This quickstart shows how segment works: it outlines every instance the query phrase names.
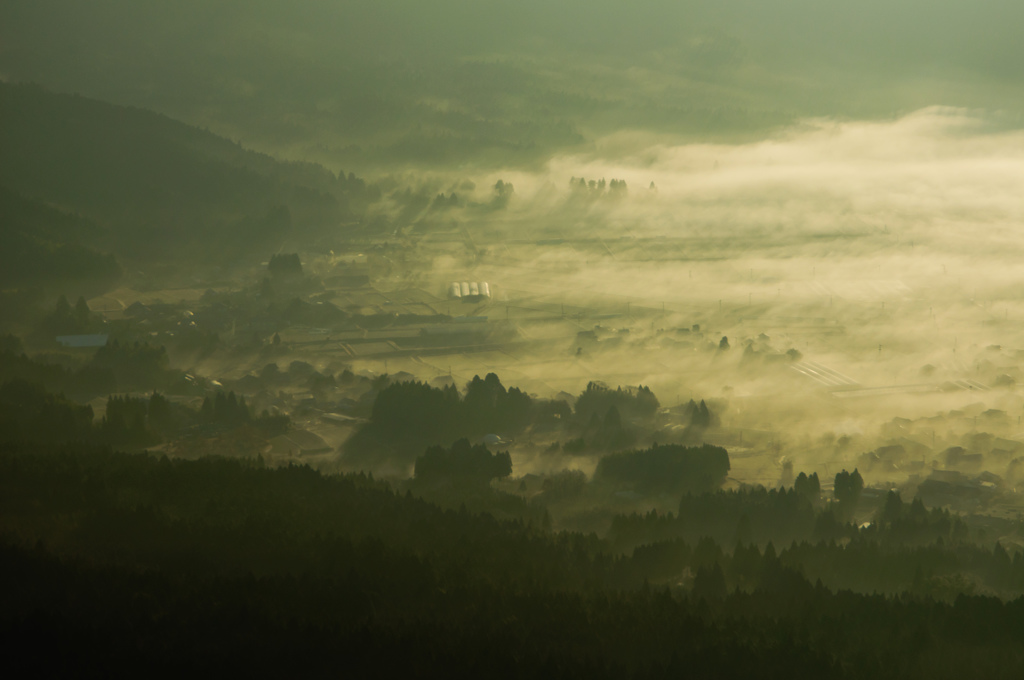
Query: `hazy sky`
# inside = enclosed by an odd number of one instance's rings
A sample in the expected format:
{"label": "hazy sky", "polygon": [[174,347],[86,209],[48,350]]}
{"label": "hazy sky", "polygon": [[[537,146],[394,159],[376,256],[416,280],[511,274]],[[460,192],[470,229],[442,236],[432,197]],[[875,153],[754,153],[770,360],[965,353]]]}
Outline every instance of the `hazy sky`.
{"label": "hazy sky", "polygon": [[39,82],[51,88],[152,108],[281,155],[370,172],[399,164],[539,167],[553,154],[579,150],[618,131],[640,129],[690,140],[748,141],[770,135],[808,117],[891,119],[934,105],[999,110],[1019,126],[1024,108],[1024,47],[1015,32],[1024,22],[1024,4],[1005,0],[830,3],[794,0],[704,2],[655,0],[626,4],[607,0],[511,3],[452,0],[382,2],[309,0],[284,4],[269,1],[189,0],[140,4],[126,0],[84,3],[69,0],[7,0],[0,9],[0,77]]}

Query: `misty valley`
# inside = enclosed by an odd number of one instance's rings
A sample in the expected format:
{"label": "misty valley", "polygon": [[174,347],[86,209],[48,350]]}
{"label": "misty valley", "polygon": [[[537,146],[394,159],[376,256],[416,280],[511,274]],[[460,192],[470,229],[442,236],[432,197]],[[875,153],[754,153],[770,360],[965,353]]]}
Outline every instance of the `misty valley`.
{"label": "misty valley", "polygon": [[926,40],[918,0],[825,11],[810,2],[641,3],[636,7],[475,3],[264,2],[137,6],[121,0],[90,8],[65,0],[15,1],[0,10],[0,496],[0,628],[15,675],[162,676],[233,674],[376,677],[1021,678],[1024,670],[1024,112],[1012,30],[1022,11],[987,1],[971,13],[959,2],[938,3]]}

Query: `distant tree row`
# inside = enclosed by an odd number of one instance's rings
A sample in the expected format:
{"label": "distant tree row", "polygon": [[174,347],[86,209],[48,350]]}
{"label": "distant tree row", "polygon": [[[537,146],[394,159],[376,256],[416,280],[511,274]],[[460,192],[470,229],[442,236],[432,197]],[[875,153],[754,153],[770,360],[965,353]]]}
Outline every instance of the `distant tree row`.
{"label": "distant tree row", "polygon": [[906,505],[894,491],[888,495],[884,504],[875,510],[875,520],[862,528],[850,521],[852,509],[841,500],[825,504],[820,497],[820,486],[815,475],[807,476],[801,473],[792,489],[756,487],[710,493],[688,493],[680,499],[677,513],[658,513],[619,515],[613,519],[609,537],[620,550],[651,542],[680,539],[695,541],[702,537],[710,537],[726,546],[736,542],[785,545],[795,542],[869,540],[885,545],[924,546],[941,542],[959,546],[969,539],[969,531],[962,519],[941,508],[926,509],[920,498]]}
{"label": "distant tree row", "polygon": [[118,447],[143,448],[181,435],[188,429],[202,426],[220,429],[231,429],[251,425],[270,435],[280,434],[291,426],[288,416],[272,416],[265,412],[257,418],[253,417],[243,397],[221,391],[205,399],[199,412],[153,391],[149,398],[113,394],[108,398],[104,416],[96,423],[92,406],[83,406],[23,380],[15,380],[0,384],[0,441],[53,442],[96,442]]}
{"label": "distant tree row", "polygon": [[570,186],[574,192],[581,193],[585,193],[591,196],[599,196],[607,194],[614,197],[619,196],[624,196],[627,192],[626,180],[613,179],[607,183],[604,178],[597,180],[587,180],[582,177],[572,177],[570,180]]}

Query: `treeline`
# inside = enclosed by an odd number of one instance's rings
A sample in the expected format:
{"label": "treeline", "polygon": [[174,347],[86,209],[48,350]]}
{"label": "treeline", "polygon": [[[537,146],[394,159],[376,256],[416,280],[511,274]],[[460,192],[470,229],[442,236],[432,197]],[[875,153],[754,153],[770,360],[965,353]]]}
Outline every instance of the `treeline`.
{"label": "treeline", "polygon": [[[749,562],[776,555],[774,545],[789,546],[779,553],[780,562],[812,580],[821,579],[829,588],[865,592],[912,593],[950,600],[962,593],[996,593],[1008,598],[1024,593],[1024,552],[1011,552],[999,543],[989,548],[976,542],[962,519],[941,508],[927,509],[919,498],[907,503],[893,490],[875,510],[873,521],[863,527],[842,519],[842,502],[822,503],[812,482],[802,488],[784,489],[753,488],[683,496],[678,512],[619,515],[613,519],[608,539],[616,550],[645,555],[645,559],[657,566],[656,576],[664,580],[718,564],[726,575],[721,587],[747,589],[756,570]],[[730,556],[720,546],[736,546]]]}
{"label": "treeline", "polygon": [[109,372],[119,390],[141,390],[159,388],[167,388],[183,377],[182,372],[169,368],[169,357],[165,347],[151,345],[147,342],[122,343],[116,339],[97,349],[90,364],[94,369]]}
{"label": "treeline", "polygon": [[[801,571],[809,549],[836,556],[849,549],[856,565],[883,557],[890,566],[909,556],[824,543],[781,550],[744,545],[728,553],[712,540],[661,542],[617,558],[599,538],[577,534],[549,534],[529,524],[440,508],[361,475],[325,476],[304,467],[266,469],[257,461],[211,459],[180,461],[79,446],[57,448],[0,446],[0,514],[3,518],[0,563],[16,587],[0,594],[0,630],[11,647],[10,663],[28,659],[40,670],[80,670],[83,664],[109,676],[157,666],[167,672],[335,672],[341,656],[346,671],[364,678],[443,673],[455,677],[747,677],[900,678],[1018,677],[1024,670],[1024,600],[962,595],[937,599],[915,585],[899,598],[834,591]],[[39,657],[32,650],[44,639],[63,653]],[[973,554],[1000,565],[998,553],[977,548]]]}
{"label": "treeline", "polygon": [[77,369],[71,369],[58,364],[35,360],[24,353],[21,341],[15,336],[4,336],[0,341],[0,383],[19,380],[38,385],[51,392],[60,392],[88,398],[101,394],[109,394],[117,389],[112,372],[87,365]]}
{"label": "treeline", "polygon": [[505,388],[496,374],[491,373],[482,379],[477,375],[466,386],[464,395],[453,385],[437,389],[425,383],[409,382],[390,384],[376,395],[368,424],[354,435],[345,445],[346,456],[351,465],[371,467],[387,462],[403,470],[428,446],[447,445],[460,438],[472,438],[490,434],[514,437],[528,428],[561,430],[573,437],[559,447],[568,454],[625,449],[637,442],[631,421],[649,421],[657,413],[660,403],[649,387],[611,389],[601,383],[590,382],[576,401],[575,409],[564,401],[534,399],[516,387]]}
{"label": "treeline", "polygon": [[594,416],[603,416],[613,407],[617,409],[621,415],[627,418],[651,418],[661,405],[649,387],[641,385],[636,388],[623,388],[619,386],[614,391],[602,383],[593,381],[588,383],[585,389],[577,398],[574,411],[580,421],[588,421]]}
{"label": "treeline", "polygon": [[155,391],[147,398],[112,395],[108,399],[104,416],[98,425],[99,441],[114,446],[140,448],[190,434],[210,434],[250,426],[262,430],[265,435],[272,436],[286,432],[290,426],[290,418],[285,415],[274,415],[264,412],[258,417],[254,416],[244,397],[218,390],[212,396],[206,395],[198,411],[184,404],[172,401]]}
{"label": "treeline", "polygon": [[637,545],[658,541],[680,539],[695,541],[703,537],[709,537],[724,545],[751,542],[764,545],[770,541],[783,546],[796,541],[848,541],[864,536],[888,545],[929,545],[936,542],[959,543],[969,540],[969,529],[961,518],[942,508],[927,509],[919,497],[907,504],[895,490],[889,492],[880,506],[874,509],[874,520],[862,528],[848,519],[853,511],[844,500],[823,502],[815,479],[802,487],[769,489],[760,486],[708,493],[685,493],[679,501],[678,512],[617,515],[612,522],[610,537],[619,549],[627,550]]}
{"label": "treeline", "polygon": [[[500,521],[491,516],[441,508],[361,474],[325,476],[306,467],[267,468],[260,461],[208,457],[193,461],[124,453],[84,443],[48,446],[0,443],[0,505],[7,527],[16,527],[24,540],[41,540],[61,555],[76,555],[91,563],[160,567],[166,560],[181,564],[185,572],[211,576],[333,572],[330,555],[340,542],[387,544],[390,550],[437,558],[449,569],[510,584],[542,581],[557,589],[579,589],[587,579],[606,580],[611,559],[591,561],[605,545],[594,536],[566,535],[554,541],[520,520]],[[73,513],[73,523],[57,534],[45,529],[55,514]],[[560,564],[563,548],[576,555],[573,569],[546,575],[550,564]]]}
{"label": "treeline", "polygon": [[699,595],[721,598],[735,591],[752,592],[766,585],[766,579],[778,578],[783,570],[791,572],[787,578],[798,589],[811,582],[820,582],[831,590],[850,590],[862,593],[908,594],[952,602],[960,595],[985,594],[1010,599],[1024,595],[1024,554],[1017,550],[1012,554],[999,543],[989,548],[966,542],[952,544],[940,540],[928,545],[907,545],[882,541],[870,534],[855,534],[843,544],[835,541],[800,541],[778,551],[772,541],[762,549],[755,544],[738,542],[728,550],[709,536],[691,542],[680,538],[659,541],[634,547],[630,566],[633,578],[647,578],[652,582],[685,585]]}
{"label": "treeline", "polygon": [[48,392],[41,387],[23,380],[0,383],[0,442],[97,443],[120,447],[139,448],[156,445],[163,441],[198,432],[211,433],[249,426],[257,428],[269,437],[289,430],[290,422],[289,416],[264,414],[254,417],[244,398],[221,391],[205,398],[201,410],[196,410],[156,392],[145,398],[126,395],[112,395],[108,398],[104,416],[97,422],[92,407],[71,401],[62,394]]}
{"label": "treeline", "polygon": [[589,198],[595,198],[606,196],[614,198],[623,197],[627,194],[627,188],[626,181],[613,178],[609,183],[603,177],[599,180],[587,180],[583,177],[576,178],[575,176],[570,179],[570,187],[576,195],[584,195]]}
{"label": "treeline", "polygon": [[78,404],[66,399],[63,395],[50,393],[21,379],[0,384],[0,441],[36,441],[49,442],[88,441],[94,438],[93,422],[94,414],[91,406]]}
{"label": "treeline", "polygon": [[71,368],[30,358],[23,353],[20,341],[13,339],[4,346],[0,346],[0,382],[23,380],[40,386],[49,391],[66,393],[83,400],[116,392],[162,390],[177,393],[195,392],[195,387],[186,382],[183,371],[170,368],[166,348],[145,342],[121,343],[116,339],[99,348],[87,363],[77,368]]}

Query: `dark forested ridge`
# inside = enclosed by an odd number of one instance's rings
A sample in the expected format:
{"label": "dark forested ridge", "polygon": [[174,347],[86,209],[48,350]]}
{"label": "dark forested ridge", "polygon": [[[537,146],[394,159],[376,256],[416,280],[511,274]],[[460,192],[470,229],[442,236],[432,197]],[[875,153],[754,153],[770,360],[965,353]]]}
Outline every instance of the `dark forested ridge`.
{"label": "dark forested ridge", "polygon": [[[0,455],[3,572],[19,587],[4,589],[0,626],[16,660],[25,661],[26,643],[44,636],[62,652],[35,660],[39,668],[79,672],[86,666],[117,675],[145,666],[171,674],[221,669],[317,673],[342,668],[361,676],[385,677],[400,670],[477,677],[660,677],[681,672],[694,677],[862,677],[887,678],[1020,677],[1024,656],[1015,641],[1024,633],[1024,601],[960,595],[945,604],[926,595],[871,596],[812,585],[788,554],[742,546],[725,555],[713,541],[663,544],[621,555],[595,536],[549,533],[532,524],[441,508],[360,475],[324,476],[304,467],[266,469],[260,461],[174,461],[142,454],[128,455],[82,445],[4,445]],[[686,587],[647,585],[685,565],[693,583]]]}
{"label": "dark forested ridge", "polygon": [[[41,661],[48,670],[71,672],[85,663],[114,675],[157,664],[171,674],[217,669],[317,673],[333,668],[342,649],[345,669],[370,678],[408,671],[471,676],[659,677],[686,672],[694,677],[771,677],[900,678],[1017,677],[1024,668],[1024,653],[1015,642],[1024,631],[1024,551],[992,541],[966,519],[891,491],[881,499],[866,499],[859,471],[836,473],[834,499],[823,496],[819,477],[800,473],[791,487],[721,489],[731,463],[724,447],[670,445],[603,453],[592,480],[568,471],[546,478],[541,494],[511,493],[494,485],[514,472],[510,455],[467,440],[420,449],[411,479],[382,482],[366,474],[323,474],[304,465],[268,466],[262,458],[203,457],[193,460],[111,450],[110,446],[148,446],[186,430],[220,431],[289,428],[286,416],[253,416],[243,398],[217,391],[197,411],[154,392],[148,397],[110,396],[102,420],[94,421],[92,409],[28,383],[26,377],[73,385],[82,378],[15,356],[18,342],[8,336],[4,350],[12,380],[0,386],[0,566],[18,586],[0,595],[0,633],[22,650],[42,636],[67,652]],[[468,382],[465,392],[397,382],[376,393],[374,429],[424,400],[438,402],[446,431],[486,431],[497,424],[516,429],[544,423],[549,410],[491,374]],[[607,534],[552,530],[551,514],[576,503],[596,509],[646,497],[678,497],[677,512],[617,513]],[[93,359],[112,373],[153,381],[162,375],[162,348],[109,345]],[[583,427],[583,412],[562,411],[571,427]],[[860,526],[851,519],[867,512],[873,521]]]}

